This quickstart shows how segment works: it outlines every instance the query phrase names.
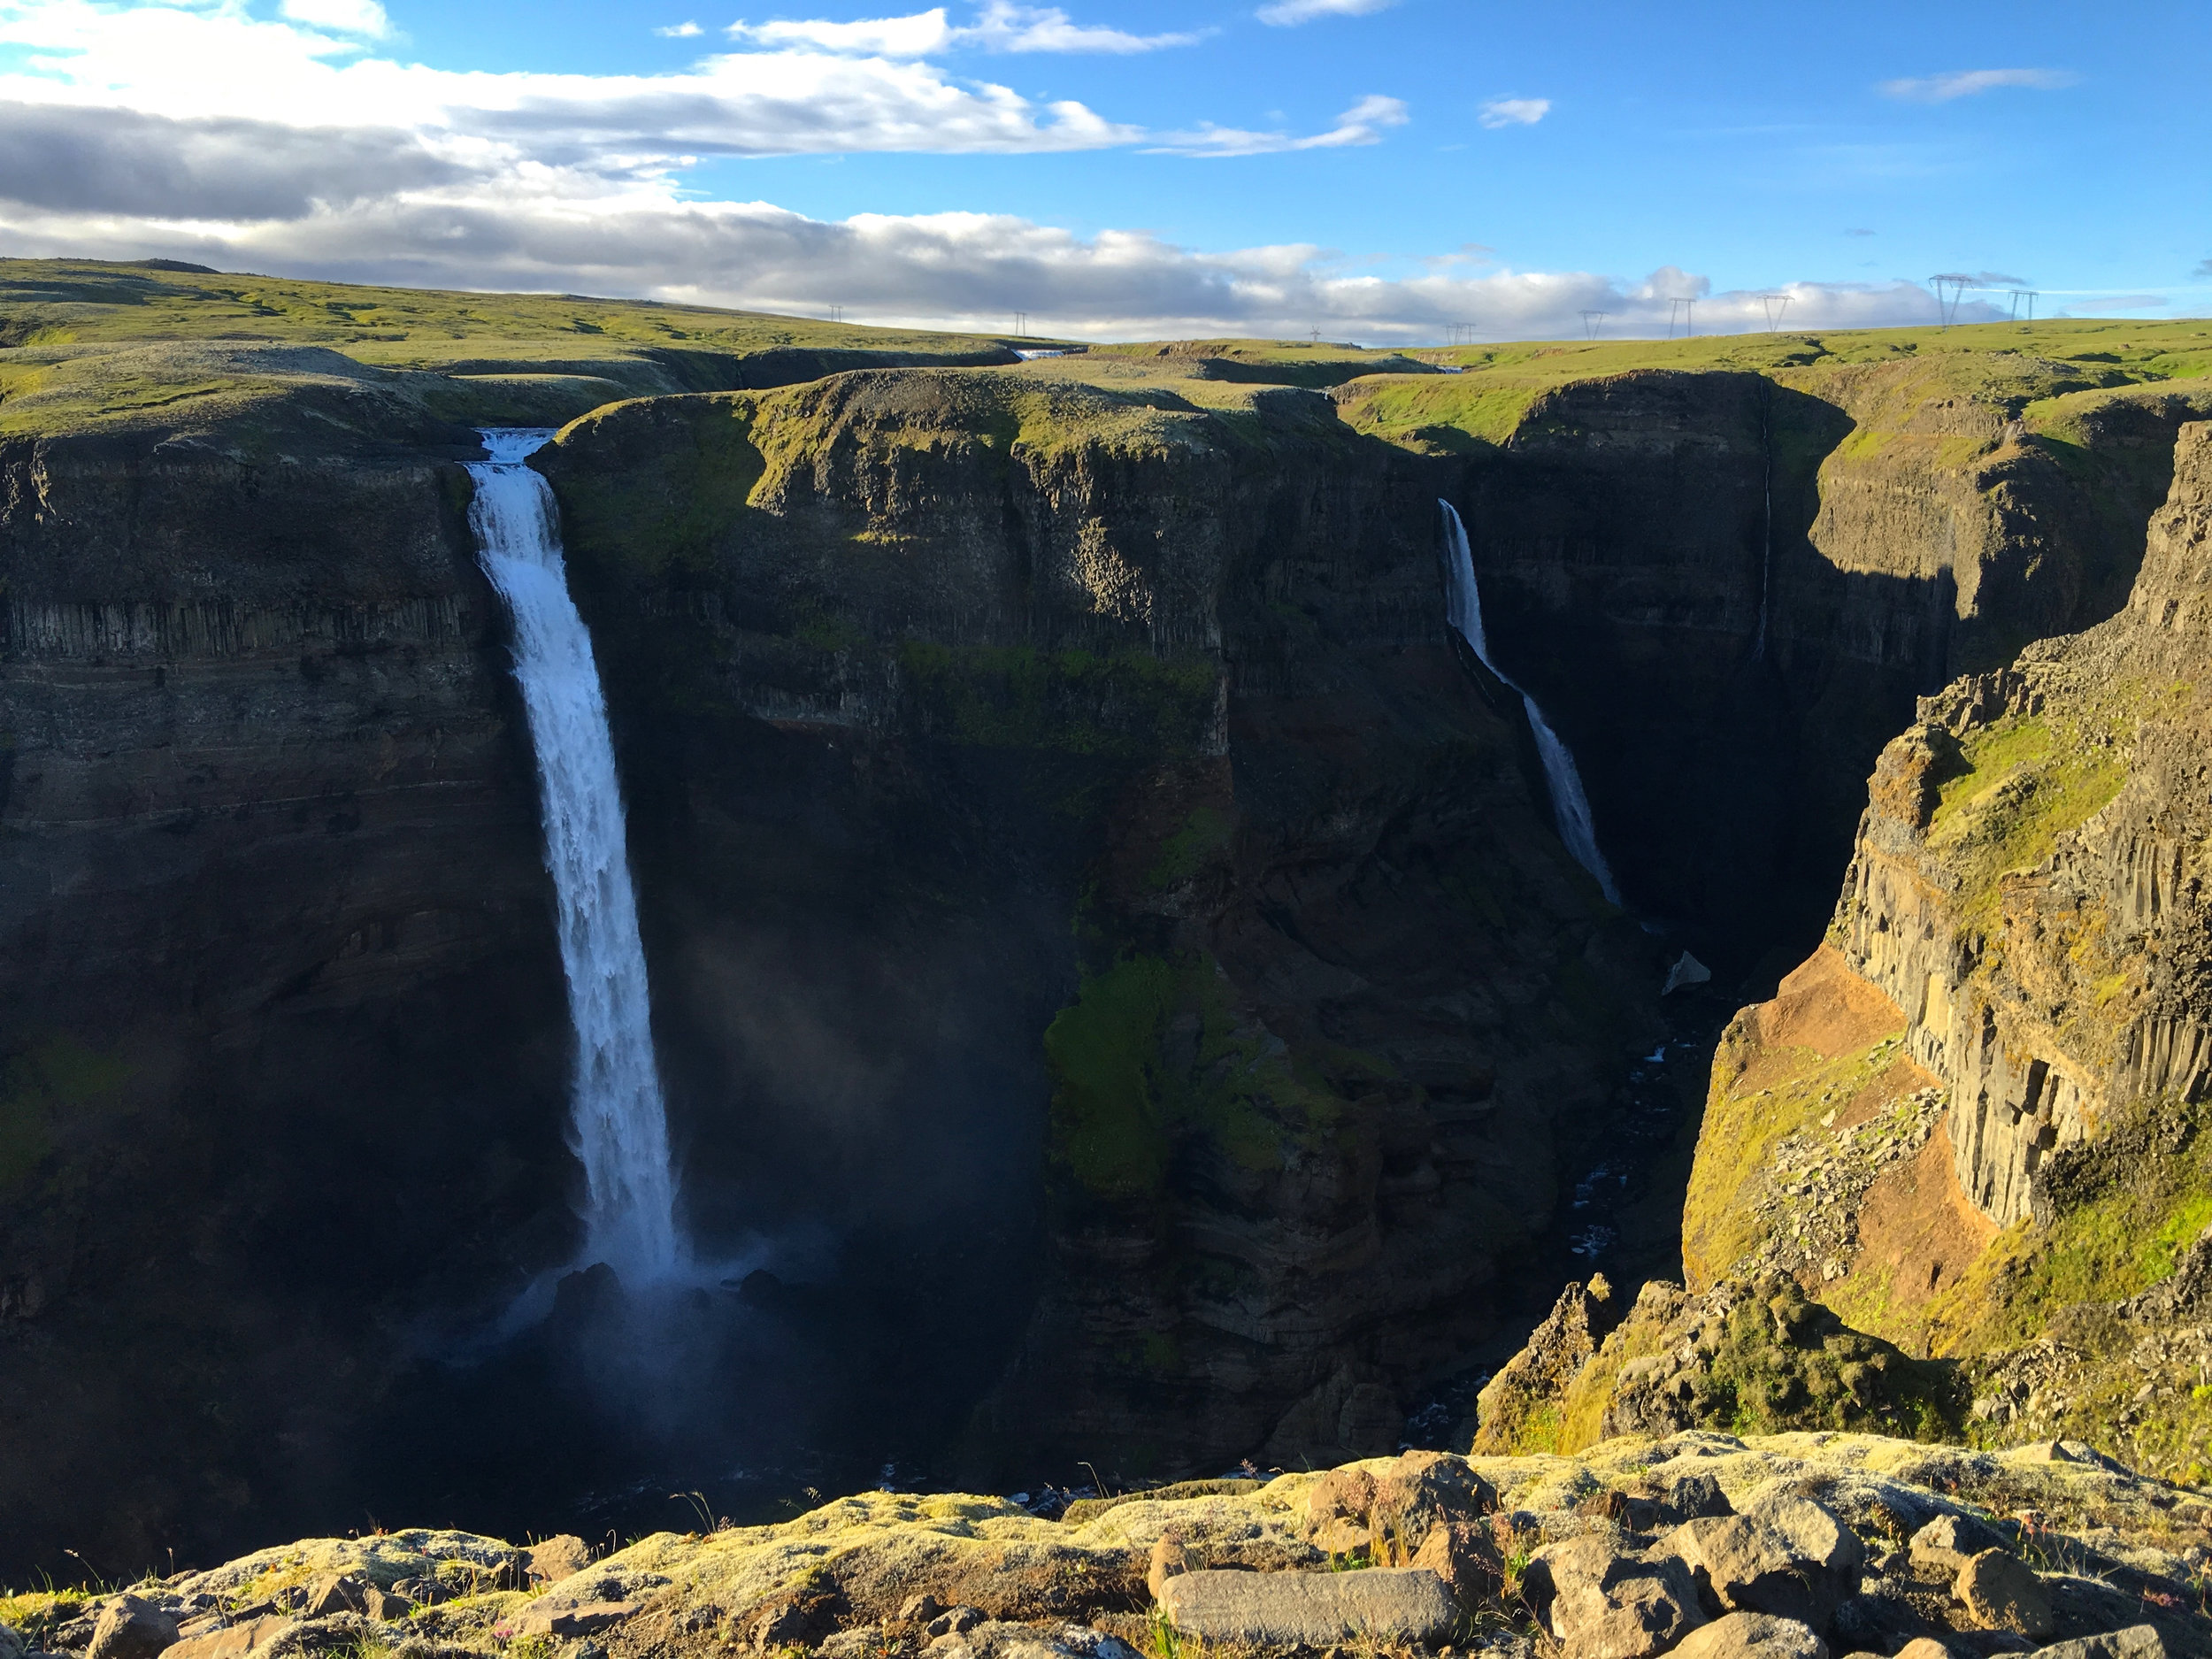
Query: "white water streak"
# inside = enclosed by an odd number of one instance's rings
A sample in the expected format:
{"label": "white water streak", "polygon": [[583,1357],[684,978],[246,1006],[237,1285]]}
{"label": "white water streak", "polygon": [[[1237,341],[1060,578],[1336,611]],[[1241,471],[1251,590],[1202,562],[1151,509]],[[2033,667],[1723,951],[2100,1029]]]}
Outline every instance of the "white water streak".
{"label": "white water streak", "polygon": [[1469,540],[1462,518],[1449,502],[1440,500],[1446,528],[1448,619],[1490,672],[1522,698],[1549,789],[1557,832],[1571,855],[1597,881],[1607,901],[1617,905],[1621,899],[1609,868],[1597,843],[1592,811],[1571,751],[1552,728],[1533,697],[1498,667],[1489,654]]}
{"label": "white water streak", "polygon": [[469,514],[482,567],[510,608],[514,624],[514,667],[536,754],[548,864],[556,888],[559,940],[575,1042],[571,1142],[587,1173],[585,1263],[606,1262],[630,1285],[669,1279],[685,1264],[676,1225],[664,1099],[649,1028],[649,995],[626,846],[625,820],[604,702],[588,632],[568,593],[555,503],[546,482],[525,460],[552,434],[535,429],[491,429],[482,434],[492,459],[467,467],[476,487]]}

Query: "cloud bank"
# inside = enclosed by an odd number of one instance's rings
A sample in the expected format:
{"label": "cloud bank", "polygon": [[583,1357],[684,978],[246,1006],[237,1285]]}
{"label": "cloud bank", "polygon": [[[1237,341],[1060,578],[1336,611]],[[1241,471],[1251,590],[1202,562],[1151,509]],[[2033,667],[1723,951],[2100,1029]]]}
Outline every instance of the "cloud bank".
{"label": "cloud bank", "polygon": [[[683,182],[697,158],[870,150],[1010,152],[1140,145],[1197,157],[1234,157],[1373,144],[1409,119],[1399,99],[1366,96],[1321,133],[1257,132],[1201,123],[1184,133],[1150,133],[1070,101],[1037,105],[1000,85],[956,78],[928,58],[946,42],[983,51],[1154,50],[1170,39],[1093,29],[1056,8],[991,4],[957,27],[942,9],[849,25],[741,24],[750,43],[664,76],[456,73],[380,55],[375,0],[288,0],[286,18],[257,17],[242,0],[183,0],[134,7],[111,0],[0,0],[0,230],[13,252],[188,259],[221,268],[448,288],[600,293],[818,314],[838,305],[849,319],[1002,331],[1023,311],[1033,329],[1092,338],[1308,333],[1383,343],[1435,341],[1455,330],[1498,339],[1579,335],[1584,311],[1604,311],[1607,334],[1664,334],[1676,297],[1696,295],[1699,332],[1764,326],[1760,296],[1712,294],[1705,278],[1667,268],[1638,283],[1596,273],[1513,271],[1462,256],[1404,261],[1404,276],[1314,245],[1194,250],[1132,230],[1083,237],[1025,219],[977,212],[815,219],[766,202],[698,201]],[[1793,327],[1934,321],[1936,302],[1917,284],[1792,286]],[[1366,0],[1294,0],[1314,14],[1373,8]],[[1542,100],[1502,100],[1526,125]]]}

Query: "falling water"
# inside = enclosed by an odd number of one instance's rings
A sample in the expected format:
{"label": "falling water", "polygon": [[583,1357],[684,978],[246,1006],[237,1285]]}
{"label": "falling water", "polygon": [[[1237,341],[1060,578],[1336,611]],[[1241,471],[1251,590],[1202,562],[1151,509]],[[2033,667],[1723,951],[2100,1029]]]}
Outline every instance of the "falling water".
{"label": "falling water", "polygon": [[1487,669],[1522,698],[1549,789],[1558,834],[1574,858],[1596,879],[1607,901],[1617,904],[1621,899],[1609,866],[1597,844],[1592,812],[1571,753],[1548,722],[1535,699],[1495,664],[1489,654],[1468,537],[1459,515],[1449,502],[1440,500],[1447,534],[1448,618]]}
{"label": "falling water", "polygon": [[625,821],[603,697],[588,632],[569,595],[555,507],[549,486],[525,459],[552,435],[536,429],[488,429],[481,434],[491,459],[467,467],[476,487],[469,514],[482,567],[510,608],[514,623],[514,666],[536,753],[548,865],[556,887],[559,940],[575,1042],[572,1143],[587,1172],[587,1262],[607,1262],[626,1283],[665,1279],[681,1265],[664,1103],[649,1028],[649,995],[625,840]]}

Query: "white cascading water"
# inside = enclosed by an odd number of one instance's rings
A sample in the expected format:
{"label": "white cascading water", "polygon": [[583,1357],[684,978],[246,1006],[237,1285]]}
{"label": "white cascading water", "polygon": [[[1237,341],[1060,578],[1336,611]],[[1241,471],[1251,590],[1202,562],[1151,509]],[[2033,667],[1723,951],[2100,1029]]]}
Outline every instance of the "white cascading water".
{"label": "white cascading water", "polygon": [[514,665],[536,755],[548,865],[556,888],[559,939],[575,1044],[571,1141],[587,1174],[585,1263],[606,1262],[626,1284],[664,1280],[683,1267],[663,1095],[649,1027],[649,995],[626,845],[625,819],[604,700],[588,632],[568,592],[555,503],[545,480],[525,461],[553,434],[539,429],[487,429],[481,434],[491,459],[467,466],[476,488],[469,515],[482,567],[512,615]]}
{"label": "white cascading water", "polygon": [[1522,698],[1549,789],[1557,832],[1574,859],[1595,879],[1608,902],[1618,904],[1621,899],[1610,870],[1597,843],[1592,811],[1571,753],[1548,722],[1534,698],[1495,664],[1488,651],[1470,542],[1462,518],[1449,502],[1440,500],[1446,528],[1448,619],[1490,672]]}

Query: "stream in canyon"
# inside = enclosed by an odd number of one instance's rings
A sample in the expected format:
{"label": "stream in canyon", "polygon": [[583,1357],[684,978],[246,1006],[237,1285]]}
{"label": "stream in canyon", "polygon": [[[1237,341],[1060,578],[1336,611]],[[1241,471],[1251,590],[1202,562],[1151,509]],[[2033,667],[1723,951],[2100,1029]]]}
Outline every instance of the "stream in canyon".
{"label": "stream in canyon", "polygon": [[625,818],[606,707],[589,635],[569,593],[552,491],[526,459],[553,436],[549,429],[488,429],[482,434],[490,459],[467,465],[476,488],[469,514],[481,566],[512,614],[514,675],[522,693],[537,764],[547,864],[556,888],[559,944],[574,1038],[571,1139],[586,1176],[584,1263],[605,1263],[630,1285],[667,1280],[683,1266],[662,1087],[651,1037],[649,991],[626,849]]}

